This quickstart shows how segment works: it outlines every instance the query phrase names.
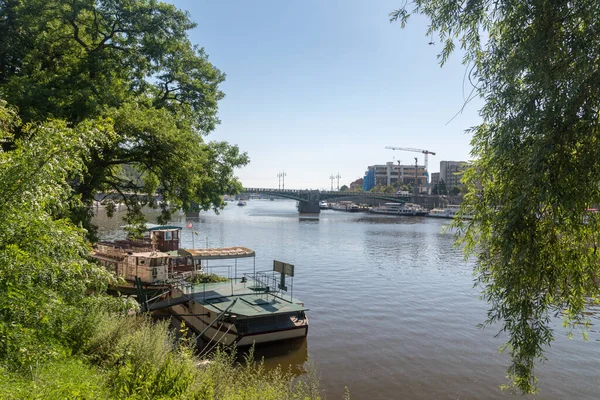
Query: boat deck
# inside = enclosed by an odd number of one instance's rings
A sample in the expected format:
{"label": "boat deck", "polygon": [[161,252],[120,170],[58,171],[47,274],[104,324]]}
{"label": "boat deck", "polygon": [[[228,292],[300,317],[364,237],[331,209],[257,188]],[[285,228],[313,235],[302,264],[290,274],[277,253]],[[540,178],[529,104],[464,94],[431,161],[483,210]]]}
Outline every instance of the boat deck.
{"label": "boat deck", "polygon": [[228,307],[237,299],[238,300],[229,311],[230,313],[249,317],[255,317],[304,311],[309,311],[301,302],[288,296],[282,296],[272,292],[266,292],[264,288],[256,286],[256,282],[250,280],[243,283],[238,278],[234,281],[200,284],[185,288],[184,295],[187,299],[203,305],[217,313],[224,311]]}

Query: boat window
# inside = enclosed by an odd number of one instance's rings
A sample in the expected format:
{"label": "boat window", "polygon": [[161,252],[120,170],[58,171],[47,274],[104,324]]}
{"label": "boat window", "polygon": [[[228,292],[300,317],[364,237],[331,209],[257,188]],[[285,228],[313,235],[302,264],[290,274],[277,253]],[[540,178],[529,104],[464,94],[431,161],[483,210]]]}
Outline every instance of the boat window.
{"label": "boat window", "polygon": [[164,232],[164,238],[165,242],[167,240],[172,240],[172,232],[168,231],[166,232]]}

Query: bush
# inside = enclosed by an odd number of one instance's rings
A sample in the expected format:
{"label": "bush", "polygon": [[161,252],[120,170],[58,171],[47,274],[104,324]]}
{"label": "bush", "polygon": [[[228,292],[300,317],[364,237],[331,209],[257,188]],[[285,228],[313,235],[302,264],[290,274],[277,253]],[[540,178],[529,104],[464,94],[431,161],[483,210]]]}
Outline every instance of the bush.
{"label": "bush", "polygon": [[189,278],[188,277],[188,282],[193,283],[191,284],[209,283],[224,282],[228,281],[228,278],[224,277],[221,276],[214,273],[207,274],[205,273],[199,273]]}

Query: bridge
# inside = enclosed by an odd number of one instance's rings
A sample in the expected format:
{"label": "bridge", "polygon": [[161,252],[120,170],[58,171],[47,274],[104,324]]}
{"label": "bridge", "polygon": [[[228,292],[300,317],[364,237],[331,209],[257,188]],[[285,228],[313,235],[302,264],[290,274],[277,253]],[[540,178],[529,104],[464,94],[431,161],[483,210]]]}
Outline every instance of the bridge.
{"label": "bridge", "polygon": [[300,213],[320,213],[319,201],[340,200],[369,199],[374,199],[383,200],[387,202],[402,203],[409,201],[409,197],[400,197],[394,194],[363,192],[335,191],[286,189],[252,188],[244,188],[240,194],[261,194],[267,196],[286,198],[295,200],[299,202],[298,209]]}

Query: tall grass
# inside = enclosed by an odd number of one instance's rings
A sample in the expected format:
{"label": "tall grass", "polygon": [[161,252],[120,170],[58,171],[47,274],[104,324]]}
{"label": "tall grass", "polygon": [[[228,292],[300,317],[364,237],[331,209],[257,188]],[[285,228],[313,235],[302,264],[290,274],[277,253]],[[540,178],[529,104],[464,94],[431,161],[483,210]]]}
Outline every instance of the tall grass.
{"label": "tall grass", "polygon": [[308,374],[304,378],[294,379],[291,372],[280,369],[266,370],[262,362],[254,362],[252,350],[242,363],[237,363],[235,353],[218,350],[209,356],[208,362],[202,362],[196,355],[193,343],[186,335],[177,335],[169,329],[168,321],[154,322],[147,317],[133,316],[119,316],[107,313],[99,313],[94,317],[95,329],[85,340],[77,354],[34,367],[30,376],[0,370],[0,398],[5,399],[184,399],[210,400],[217,399],[247,400],[252,399],[271,400],[321,399],[322,395],[318,387],[318,380],[315,374]]}

